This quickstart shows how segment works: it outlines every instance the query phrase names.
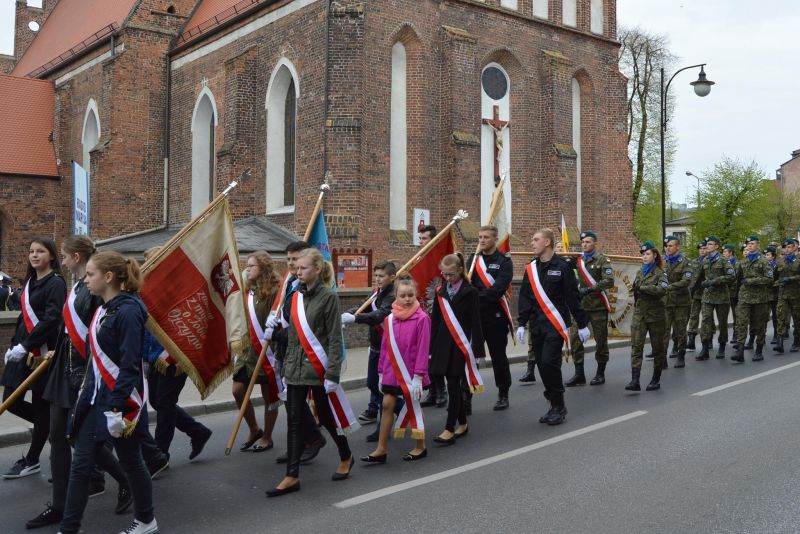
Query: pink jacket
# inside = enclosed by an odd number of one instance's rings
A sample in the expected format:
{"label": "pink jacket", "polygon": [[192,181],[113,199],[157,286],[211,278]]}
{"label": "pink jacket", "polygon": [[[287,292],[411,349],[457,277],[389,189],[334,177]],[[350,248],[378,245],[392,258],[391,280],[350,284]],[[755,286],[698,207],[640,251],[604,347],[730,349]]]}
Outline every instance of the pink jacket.
{"label": "pink jacket", "polygon": [[[430,381],[428,375],[428,364],[431,322],[429,317],[421,307],[411,317],[402,321],[395,320],[393,327],[397,345],[410,376],[419,375],[423,377],[423,386],[429,385]],[[378,370],[382,377],[383,385],[398,387],[399,383],[396,377],[387,353],[388,347],[390,343],[388,329],[384,329]]]}

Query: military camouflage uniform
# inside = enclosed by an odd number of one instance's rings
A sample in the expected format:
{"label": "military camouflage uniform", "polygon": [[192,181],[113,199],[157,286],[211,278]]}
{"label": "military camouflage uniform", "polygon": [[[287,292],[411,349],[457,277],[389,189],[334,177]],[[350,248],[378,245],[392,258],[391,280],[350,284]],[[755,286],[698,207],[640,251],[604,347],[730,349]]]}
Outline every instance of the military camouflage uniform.
{"label": "military camouflage uniform", "polygon": [[707,285],[703,293],[701,318],[702,322],[701,331],[701,340],[705,343],[711,344],[716,329],[714,321],[715,313],[717,319],[719,331],[718,343],[723,347],[728,341],[728,317],[730,309],[730,295],[729,286],[735,277],[735,269],[718,253],[713,256],[709,255],[703,263],[702,271],[703,283]]}
{"label": "military camouflage uniform", "polygon": [[681,254],[674,262],[666,260],[666,272],[669,285],[664,301],[666,318],[664,342],[666,351],[669,344],[670,333],[672,333],[673,347],[673,352],[685,356],[686,348],[687,325],[693,300],[689,289],[694,280],[694,263]]}
{"label": "military camouflage uniform", "polygon": [[688,336],[696,336],[699,332],[700,320],[700,316],[702,308],[702,300],[704,289],[701,285],[703,279],[702,274],[704,259],[703,257],[699,257],[693,261],[693,284],[691,288],[691,297],[692,295],[691,307],[687,332]]}
{"label": "military camouflage uniform", "polygon": [[735,344],[738,340],[738,326],[737,317],[738,311],[737,307],[738,303],[738,294],[740,285],[741,275],[740,265],[737,259],[735,257],[725,261],[734,267],[734,276],[733,281],[729,284],[730,302],[730,306],[733,322],[733,328],[732,339]]}
{"label": "military camouflage uniform", "polygon": [[771,294],[774,281],[774,272],[767,259],[760,254],[756,254],[753,260],[748,257],[739,262],[739,280],[740,286],[736,316],[738,340],[739,346],[745,346],[749,326],[756,337],[756,343],[758,347],[764,346],[767,323],[769,319]]}
{"label": "military camouflage uniform", "polygon": [[777,274],[779,291],[778,296],[778,304],[780,309],[778,315],[778,333],[784,338],[788,337],[790,325],[793,319],[795,325],[794,340],[794,345],[800,345],[797,327],[800,322],[800,258],[793,255],[788,255],[781,258],[778,262]]}
{"label": "military camouflage uniform", "polygon": [[[585,262],[585,266],[596,283],[594,287],[595,291],[581,298],[581,306],[588,316],[596,344],[595,358],[598,363],[607,363],[609,359],[608,338],[608,312],[600,295],[600,291],[607,291],[614,286],[613,268],[607,256],[596,252],[589,260]],[[577,329],[572,329],[570,342],[573,352],[574,361],[577,366],[584,363],[584,347],[577,334]],[[577,267],[577,258],[570,262],[574,262],[578,273],[579,289],[588,288]]]}
{"label": "military camouflage uniform", "polygon": [[660,267],[655,265],[646,277],[641,269],[637,273],[633,286],[635,302],[631,326],[631,361],[632,369],[641,369],[645,339],[649,332],[654,359],[654,369],[660,369],[666,361],[665,333],[666,317],[664,307],[664,300],[669,284],[666,272]]}

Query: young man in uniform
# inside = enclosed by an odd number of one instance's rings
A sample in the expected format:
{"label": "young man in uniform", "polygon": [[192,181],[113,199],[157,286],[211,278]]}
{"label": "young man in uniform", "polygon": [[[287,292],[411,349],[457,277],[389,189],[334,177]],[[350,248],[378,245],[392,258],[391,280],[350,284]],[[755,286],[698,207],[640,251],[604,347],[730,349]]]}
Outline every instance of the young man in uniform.
{"label": "young man in uniform", "polygon": [[697,244],[698,258],[694,260],[693,265],[694,278],[690,289],[692,298],[690,314],[687,332],[687,338],[686,347],[687,351],[694,352],[696,347],[695,343],[695,339],[699,331],[700,317],[702,306],[702,298],[704,290],[702,287],[702,268],[705,257],[707,253],[705,240]]}
{"label": "young man in uniform", "polygon": [[664,240],[665,248],[665,269],[669,285],[664,299],[666,316],[665,350],[669,343],[670,333],[673,341],[671,357],[677,358],[675,365],[676,369],[685,367],[686,339],[686,329],[689,318],[692,301],[692,297],[689,289],[694,281],[694,264],[681,253],[681,243],[678,237],[671,235]]}
{"label": "young man in uniform", "polygon": [[729,287],[736,277],[735,268],[719,254],[720,240],[717,236],[709,236],[706,240],[707,256],[703,264],[702,272],[703,280],[700,285],[704,290],[702,301],[702,317],[701,340],[703,344],[702,352],[694,359],[700,361],[709,359],[709,353],[713,346],[713,340],[716,328],[714,321],[714,314],[717,318],[719,333],[719,348],[716,359],[725,359],[725,347],[728,341],[728,316],[730,309],[730,294]]}
{"label": "young man in uniform", "polygon": [[494,407],[495,412],[509,408],[509,391],[511,383],[511,377],[506,349],[509,333],[514,331],[506,294],[513,277],[513,263],[510,257],[497,249],[498,229],[494,226],[482,226],[478,233],[478,254],[470,258],[469,263],[472,274],[470,283],[478,289],[480,308],[481,327],[491,357],[496,387],[498,388],[498,399]]}
{"label": "young man in uniform", "polygon": [[733,282],[729,284],[730,300],[730,307],[733,318],[733,329],[732,338],[734,349],[738,348],[737,321],[736,322],[737,312],[738,296],[740,277],[740,273],[738,261],[736,254],[736,247],[732,244],[725,244],[722,248],[722,255],[725,260],[734,267],[735,275]]}
{"label": "young man in uniform", "polygon": [[[600,385],[605,383],[604,372],[609,359],[608,336],[608,324],[610,305],[605,292],[614,286],[613,268],[608,257],[597,251],[597,235],[590,230],[580,233],[582,251],[582,255],[575,259],[579,285],[579,294],[581,298],[581,307],[588,316],[596,344],[595,358],[597,362],[596,376],[591,380],[591,385]],[[572,347],[576,374],[565,384],[567,388],[586,384],[584,369],[584,346],[574,329],[569,340]]]}
{"label": "young man in uniform", "polygon": [[732,360],[740,363],[744,362],[745,341],[749,330],[754,333],[756,345],[752,361],[763,361],[763,349],[768,318],[769,318],[771,293],[774,282],[774,271],[766,258],[761,255],[758,235],[750,235],[746,241],[745,257],[739,265],[740,288],[736,313],[738,340],[737,351]]}

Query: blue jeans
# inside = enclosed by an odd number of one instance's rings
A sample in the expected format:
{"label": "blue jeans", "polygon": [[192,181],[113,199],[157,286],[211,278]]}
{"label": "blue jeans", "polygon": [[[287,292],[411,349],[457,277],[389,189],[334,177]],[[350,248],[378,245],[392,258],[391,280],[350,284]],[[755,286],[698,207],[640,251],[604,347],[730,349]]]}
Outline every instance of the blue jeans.
{"label": "blue jeans", "polygon": [[368,406],[368,411],[379,414],[381,410],[383,396],[379,387],[379,378],[378,367],[380,356],[380,352],[370,348],[368,358],[367,386],[370,391],[370,398]]}
{"label": "blue jeans", "polygon": [[[92,406],[90,414],[84,421],[78,433],[73,455],[65,507],[59,531],[65,534],[73,534],[79,531],[80,523],[88,501],[90,482],[96,458],[104,446],[104,442],[96,440],[96,422],[98,418],[99,407]],[[151,480],[142,458],[138,431],[130,437],[114,438],[112,440],[121,465],[129,481],[134,501],[134,517],[145,524],[151,522],[154,517]]]}

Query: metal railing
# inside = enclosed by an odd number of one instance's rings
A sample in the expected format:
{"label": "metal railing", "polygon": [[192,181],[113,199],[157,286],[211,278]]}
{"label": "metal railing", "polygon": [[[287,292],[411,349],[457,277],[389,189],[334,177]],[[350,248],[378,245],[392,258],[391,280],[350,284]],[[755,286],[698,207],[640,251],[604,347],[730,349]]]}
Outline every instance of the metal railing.
{"label": "metal railing", "polygon": [[48,72],[58,65],[65,63],[79,54],[85,51],[98,42],[110,36],[119,29],[118,23],[112,23],[102,28],[58,56],[28,74],[29,77],[37,77],[46,72]]}
{"label": "metal railing", "polygon": [[214,16],[184,31],[176,42],[176,46],[185,44],[202,34],[215,27],[218,26],[234,17],[247,11],[255,5],[265,2],[267,0],[242,0]]}

